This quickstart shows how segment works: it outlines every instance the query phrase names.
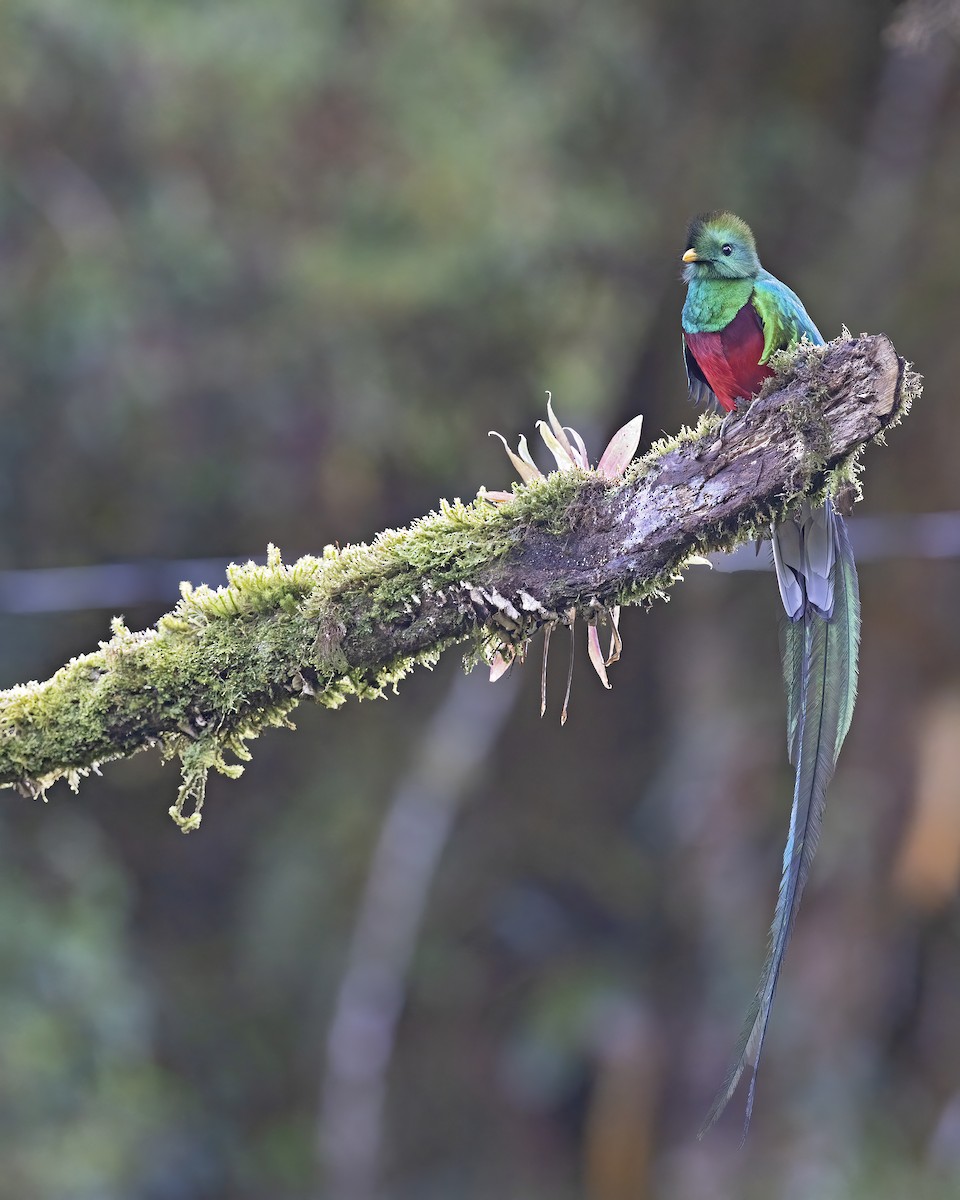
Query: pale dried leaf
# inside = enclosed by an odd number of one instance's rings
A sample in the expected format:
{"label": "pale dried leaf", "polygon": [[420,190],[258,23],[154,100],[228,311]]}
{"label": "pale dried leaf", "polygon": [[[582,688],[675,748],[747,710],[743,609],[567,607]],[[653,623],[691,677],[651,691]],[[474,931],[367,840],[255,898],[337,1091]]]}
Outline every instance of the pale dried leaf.
{"label": "pale dried leaf", "polygon": [[554,626],[552,623],[545,625],[544,638],[543,658],[541,678],[541,701],[540,714],[541,718],[545,715],[546,709],[546,699],[547,679],[548,661],[550,642]]}
{"label": "pale dried leaf", "polygon": [[518,440],[518,453],[521,459],[536,471],[538,476],[542,477],[542,473],[532,457],[525,435],[521,434]]}
{"label": "pale dried leaf", "polygon": [[495,504],[499,504],[504,503],[514,498],[514,492],[498,491],[490,491],[482,485],[477,494],[479,498]]}
{"label": "pale dried leaf", "polygon": [[578,464],[571,451],[569,452],[557,439],[546,422],[539,420],[537,424],[537,428],[545,444],[555,459],[558,469],[562,471],[574,469]]}
{"label": "pale dried leaf", "polygon": [[495,682],[504,675],[512,664],[512,660],[507,660],[498,650],[493,656],[490,662],[490,683]]}
{"label": "pale dried leaf", "polygon": [[[504,436],[496,431],[490,431],[488,436],[497,436],[503,444],[506,453],[520,477],[522,482],[527,483],[543,476],[531,459],[528,450],[525,458],[518,457],[510,448]],[[525,439],[521,437],[521,454],[526,446]]]}
{"label": "pale dried leaf", "polygon": [[617,605],[608,610],[611,620],[611,637],[609,654],[606,660],[606,665],[608,666],[619,661],[622,651],[622,642],[619,631],[620,607],[621,606]]}
{"label": "pale dried leaf", "polygon": [[634,418],[615,433],[602,454],[597,467],[598,474],[610,480],[617,479],[623,474],[633,457],[639,444],[643,419],[642,415]]}
{"label": "pale dried leaf", "polygon": [[610,684],[607,677],[605,660],[601,647],[598,627],[594,624],[588,627],[588,651],[590,660],[604,687],[610,689]]}
{"label": "pale dried leaf", "polygon": [[564,449],[572,462],[576,465],[586,466],[586,464],[578,464],[576,452],[567,437],[566,431],[555,415],[552,406],[552,393],[547,390],[547,409],[550,426],[558,441]]}
{"label": "pale dried leaf", "polygon": [[569,702],[571,693],[575,654],[574,628],[576,617],[576,608],[570,608],[567,613],[569,621],[570,641],[569,655],[570,653],[568,672],[565,695],[560,720],[561,726],[565,725],[567,719]]}
{"label": "pale dried leaf", "polygon": [[576,430],[571,427],[564,427],[564,431],[567,433],[574,444],[575,454],[578,464],[583,470],[588,470],[590,466],[588,454],[585,445],[581,436]]}

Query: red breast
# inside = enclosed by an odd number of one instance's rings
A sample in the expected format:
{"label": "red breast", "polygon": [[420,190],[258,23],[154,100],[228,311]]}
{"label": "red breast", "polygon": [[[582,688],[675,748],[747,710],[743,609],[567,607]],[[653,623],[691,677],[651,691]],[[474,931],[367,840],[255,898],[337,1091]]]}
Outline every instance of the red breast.
{"label": "red breast", "polygon": [[772,370],[759,362],[764,346],[764,335],[760,319],[752,303],[748,301],[725,328],[716,332],[696,333],[684,332],[685,341],[722,407],[729,412],[734,410],[738,399],[751,399],[757,394],[764,380],[773,374]]}

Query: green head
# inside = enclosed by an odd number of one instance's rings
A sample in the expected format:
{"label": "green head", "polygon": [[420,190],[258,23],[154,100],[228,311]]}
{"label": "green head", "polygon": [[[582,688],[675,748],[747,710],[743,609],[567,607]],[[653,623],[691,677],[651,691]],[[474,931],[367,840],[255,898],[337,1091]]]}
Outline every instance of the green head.
{"label": "green head", "polygon": [[687,283],[697,280],[739,280],[756,278],[761,269],[752,232],[743,220],[730,212],[716,211],[699,215],[692,220],[688,229],[685,252],[681,259],[686,265],[682,276]]}

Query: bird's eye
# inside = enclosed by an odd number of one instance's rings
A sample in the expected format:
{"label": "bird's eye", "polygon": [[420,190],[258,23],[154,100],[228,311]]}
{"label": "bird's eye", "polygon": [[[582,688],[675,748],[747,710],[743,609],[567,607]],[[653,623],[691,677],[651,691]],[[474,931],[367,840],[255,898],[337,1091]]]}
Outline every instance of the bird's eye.
{"label": "bird's eye", "polygon": [[733,247],[730,243],[726,243],[721,246],[721,250],[722,254],[726,256],[730,256],[733,252]]}

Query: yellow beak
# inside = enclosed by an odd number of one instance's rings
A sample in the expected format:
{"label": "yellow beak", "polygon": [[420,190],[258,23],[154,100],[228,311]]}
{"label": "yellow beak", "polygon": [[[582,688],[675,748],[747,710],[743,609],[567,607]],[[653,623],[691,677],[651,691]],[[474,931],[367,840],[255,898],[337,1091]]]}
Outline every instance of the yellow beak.
{"label": "yellow beak", "polygon": [[686,263],[690,263],[698,261],[698,256],[694,248],[689,248],[682,256],[682,261]]}

